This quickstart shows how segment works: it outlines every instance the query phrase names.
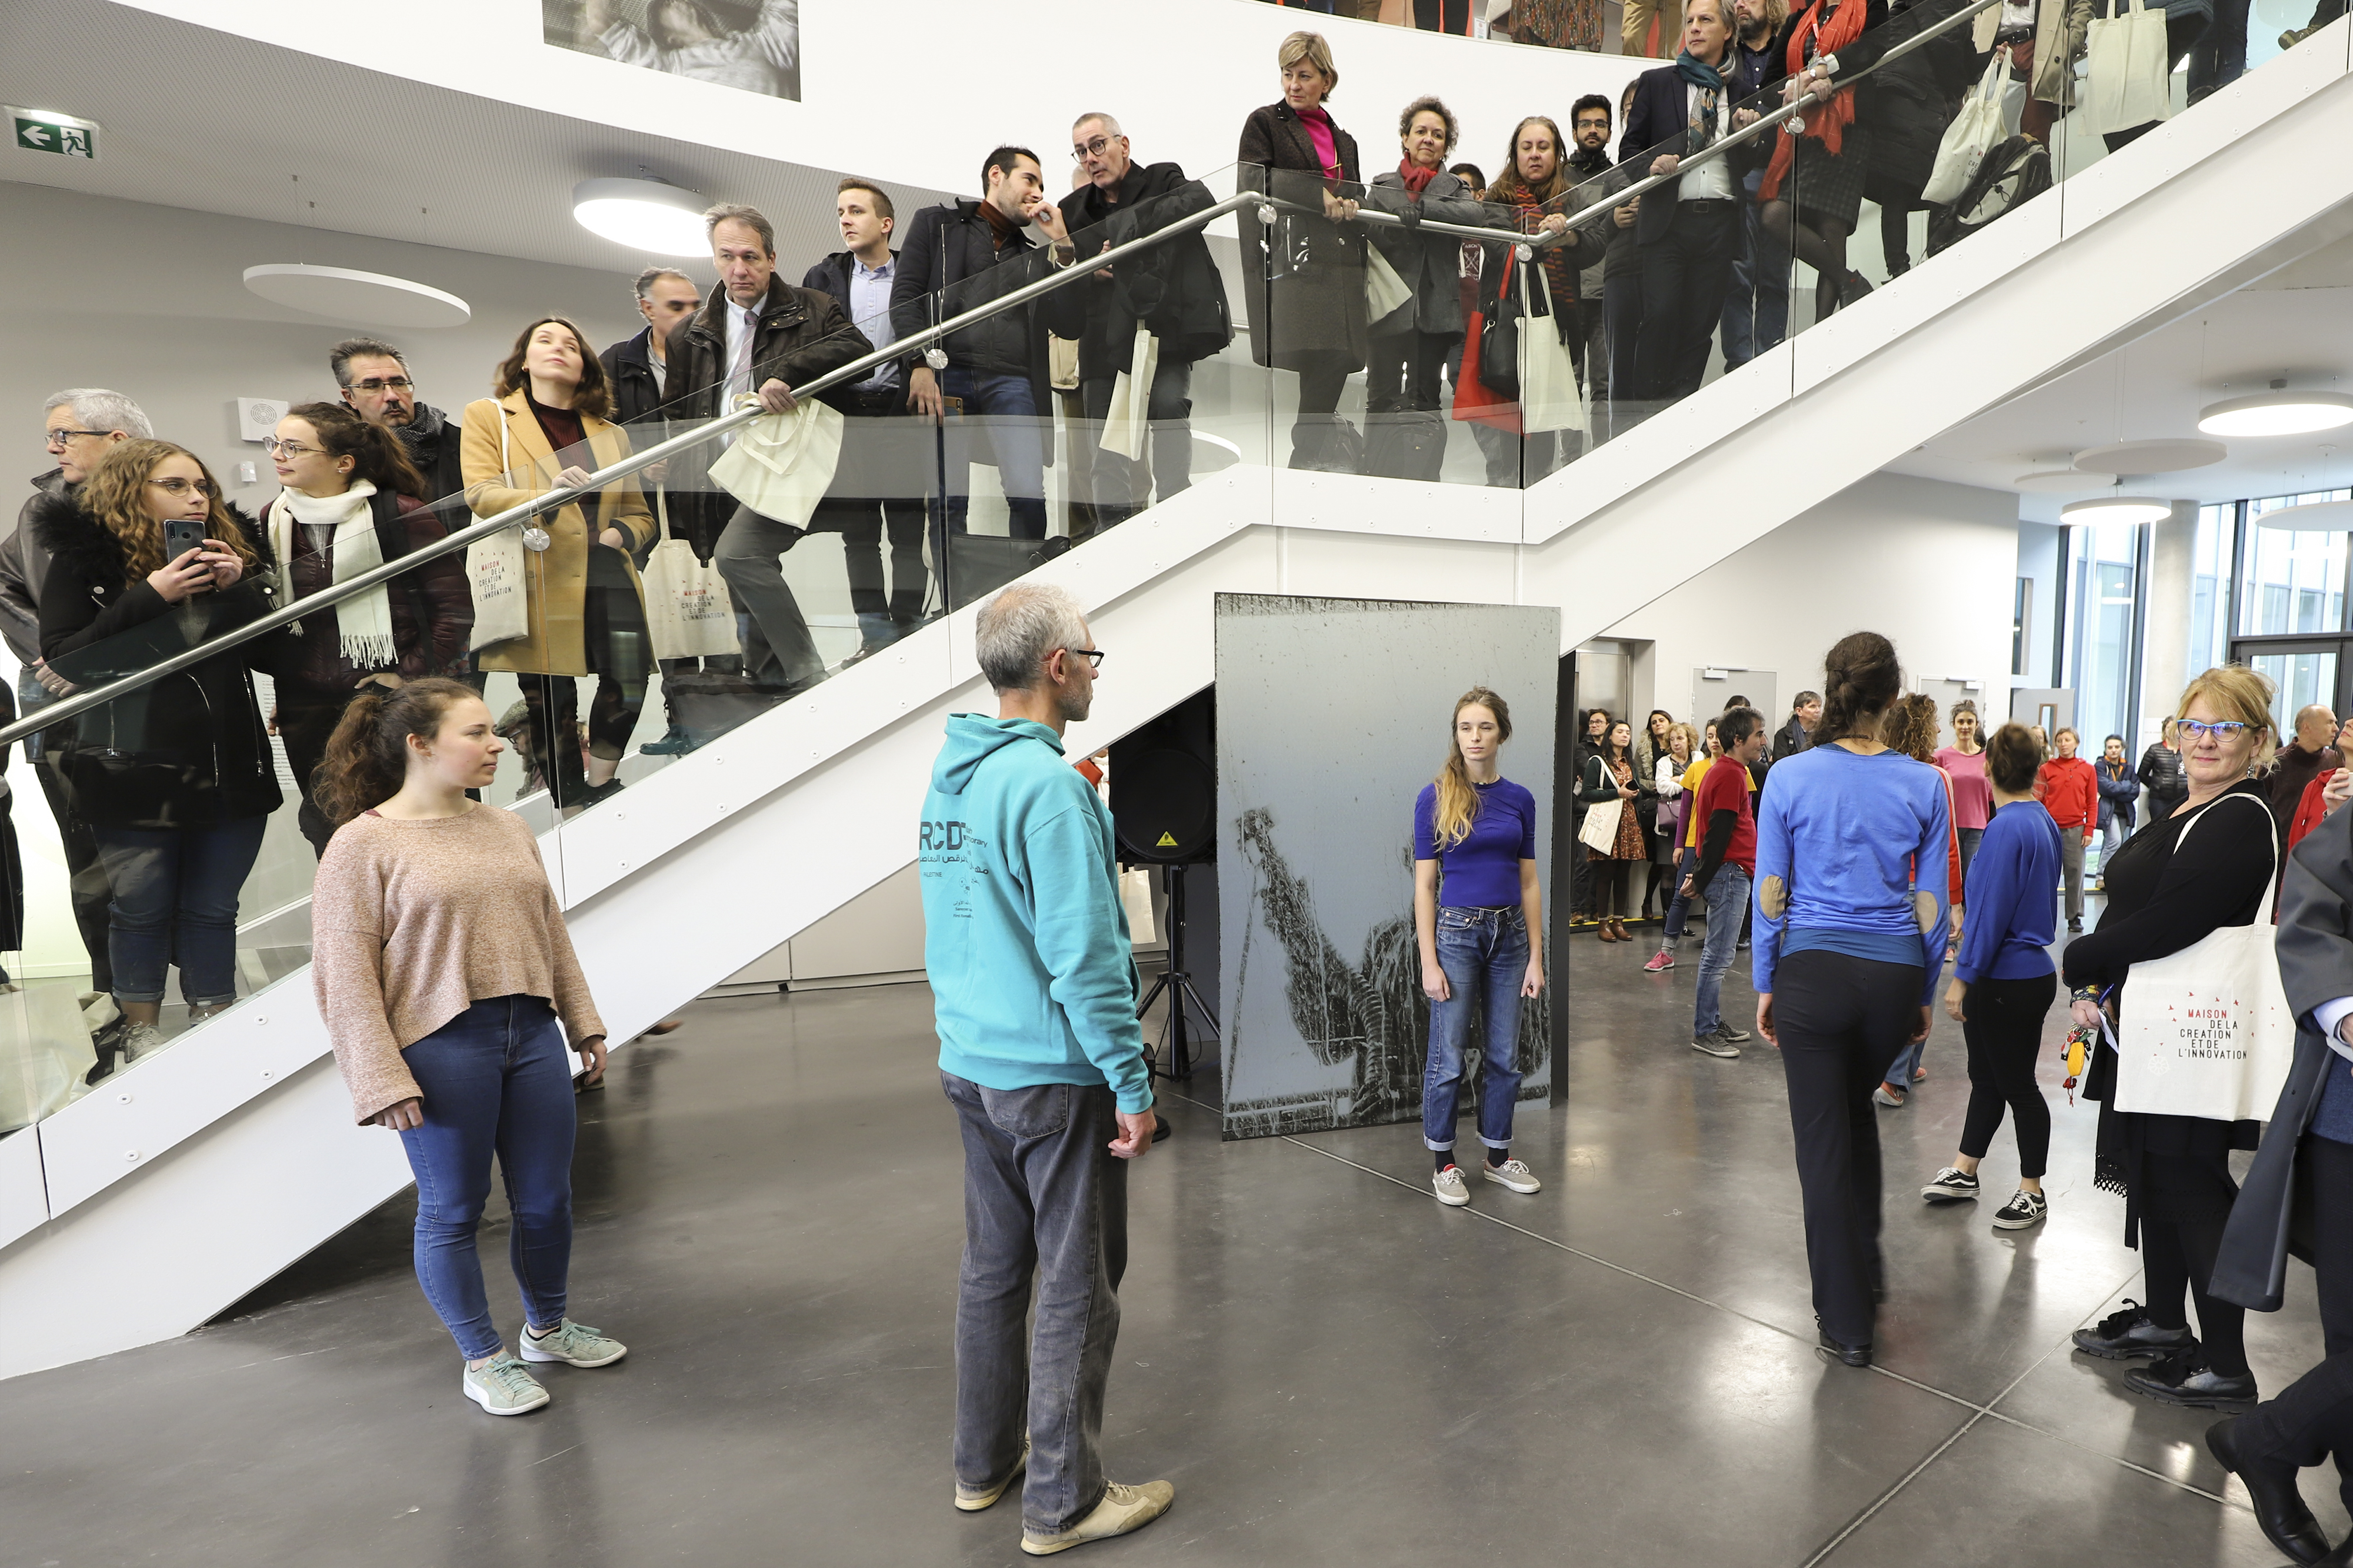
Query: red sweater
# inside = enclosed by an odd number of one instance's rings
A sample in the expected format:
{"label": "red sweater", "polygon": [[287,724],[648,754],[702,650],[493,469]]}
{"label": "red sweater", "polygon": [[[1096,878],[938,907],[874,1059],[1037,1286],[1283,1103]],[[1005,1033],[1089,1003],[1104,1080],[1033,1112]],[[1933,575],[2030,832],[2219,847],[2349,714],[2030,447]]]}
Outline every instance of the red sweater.
{"label": "red sweater", "polygon": [[2087,838],[2096,817],[2097,788],[2096,773],[2091,764],[2080,757],[2052,760],[2043,764],[2038,773],[2036,794],[2062,830],[2081,829]]}

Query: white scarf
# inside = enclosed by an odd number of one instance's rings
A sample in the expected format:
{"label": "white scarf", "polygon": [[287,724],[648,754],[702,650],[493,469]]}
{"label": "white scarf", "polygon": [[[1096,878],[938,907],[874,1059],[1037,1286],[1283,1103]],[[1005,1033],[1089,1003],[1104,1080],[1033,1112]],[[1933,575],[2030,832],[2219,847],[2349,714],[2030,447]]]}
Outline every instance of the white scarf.
{"label": "white scarf", "polygon": [[[269,542],[290,598],[292,594],[296,524],[333,528],[330,583],[340,583],[384,563],[369,503],[376,492],[373,482],[361,479],[339,496],[317,497],[285,489],[269,508]],[[380,584],[334,605],[343,657],[357,669],[367,670],[396,666],[399,658],[385,586]]]}

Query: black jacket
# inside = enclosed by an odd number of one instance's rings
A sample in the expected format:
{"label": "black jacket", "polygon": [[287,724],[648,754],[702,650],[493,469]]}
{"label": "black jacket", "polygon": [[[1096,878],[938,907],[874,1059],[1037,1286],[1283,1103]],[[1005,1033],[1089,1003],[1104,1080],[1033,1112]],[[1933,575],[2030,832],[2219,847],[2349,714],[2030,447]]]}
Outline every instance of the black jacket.
{"label": "black jacket", "polygon": [[665,395],[662,379],[650,353],[651,323],[631,337],[609,345],[599,356],[610,384],[613,422],[631,427],[632,447],[641,447],[659,438],[657,427],[659,422],[650,417],[662,408]]}
{"label": "black jacket", "polygon": [[[797,386],[867,354],[872,347],[829,295],[788,284],[782,276],[773,276],[753,341],[752,389],[773,378]],[[668,341],[663,394],[670,423],[705,421],[720,416],[725,390],[728,295],[723,288],[714,289],[702,309],[672,329]],[[672,459],[666,482],[673,530],[681,524],[699,556],[710,559],[719,533],[736,509],[734,500],[709,481],[706,469],[721,450],[715,442],[704,442]]]}
{"label": "black jacket", "polygon": [[[1620,163],[1633,165],[1625,171],[1635,181],[1649,177],[1651,158],[1662,153],[1684,154],[1689,133],[1687,86],[1672,65],[1646,70],[1639,77],[1631,107],[1625,120],[1620,149]],[[1639,243],[1651,244],[1663,238],[1672,226],[1680,198],[1680,179],[1671,179],[1644,194],[1633,229]],[[1728,91],[1720,98],[1718,138],[1732,131],[1733,95]]]}
{"label": "black jacket", "polygon": [[1357,142],[1335,121],[1333,133],[1340,176],[1329,181],[1319,167],[1313,138],[1286,102],[1254,109],[1246,119],[1238,149],[1238,178],[1246,187],[1262,189],[1281,205],[1272,224],[1261,223],[1256,208],[1246,206],[1240,212],[1242,267],[1254,363],[1283,370],[1326,370],[1340,363],[1352,371],[1365,364],[1369,342],[1364,280],[1364,225],[1335,223],[1321,216],[1324,194],[1357,199],[1363,195]]}
{"label": "black jacket", "polygon": [[[1093,277],[1060,293],[1049,324],[1067,338],[1073,306],[1084,317],[1079,341],[1081,379],[1109,379],[1128,367],[1136,325],[1141,321],[1157,339],[1161,362],[1188,363],[1215,355],[1231,342],[1233,329],[1224,280],[1198,228],[1116,265],[1109,281]],[[1209,191],[1174,163],[1130,165],[1113,202],[1092,184],[1065,195],[1059,205],[1082,262],[1104,248],[1127,243],[1214,205]]]}
{"label": "black jacket", "polygon": [[[271,752],[248,670],[279,673],[298,652],[292,636],[280,630],[42,731],[42,749],[63,780],[73,813],[97,826],[164,830],[203,826],[266,815],[283,803]],[[35,508],[36,540],[51,554],[39,607],[42,650],[52,669],[81,687],[98,684],[148,668],[189,645],[249,622],[269,608],[261,585],[247,579],[224,594],[197,595],[181,605],[170,605],[142,579],[132,579],[118,539],[69,497],[50,497]],[[238,515],[249,540],[260,531],[250,518]]]}
{"label": "black jacket", "polygon": [[[830,253],[807,269],[801,285],[804,289],[830,296],[840,307],[847,320],[851,309],[851,278],[855,258],[851,251]],[[902,363],[898,368],[898,384],[903,388],[905,382],[905,366]],[[899,260],[900,253],[894,250],[891,254],[893,264]],[[875,342],[872,347],[880,348],[887,345]]]}
{"label": "black jacket", "polygon": [[448,421],[441,411],[419,402],[409,425],[394,428],[409,456],[427,481],[427,498],[446,527],[465,526],[464,482],[460,461],[461,427]]}
{"label": "black jacket", "polygon": [[1782,728],[1774,734],[1769,749],[1770,761],[1776,762],[1810,748],[1813,742],[1794,712]]}
{"label": "black jacket", "polygon": [[[960,200],[921,209],[912,218],[902,244],[892,294],[893,329],[902,338],[1046,277],[1052,268],[1050,251],[1018,233],[1000,253],[978,201]],[[1031,383],[1033,405],[1042,417],[1054,406],[1049,383],[1048,312],[1025,304],[1003,311],[951,335],[942,345],[952,367],[985,374],[1024,376]],[[1051,424],[1040,418],[1045,463],[1052,464]],[[1048,308],[1059,316],[1075,307],[1053,302]]]}

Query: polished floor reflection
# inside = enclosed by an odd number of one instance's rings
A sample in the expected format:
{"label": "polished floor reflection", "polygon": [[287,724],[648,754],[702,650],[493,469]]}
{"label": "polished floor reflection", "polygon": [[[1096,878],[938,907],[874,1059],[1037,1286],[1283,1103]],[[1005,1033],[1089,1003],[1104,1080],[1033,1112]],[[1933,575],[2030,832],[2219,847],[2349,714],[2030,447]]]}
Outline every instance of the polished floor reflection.
{"label": "polished floor reflection", "polygon": [[[1246,1564],[1547,1561],[1603,1564],[2264,1564],[2279,1561],[2199,1438],[2211,1415],[2155,1406],[2124,1391],[2119,1366],[2071,1354],[2066,1333],[2139,1290],[2116,1200],[2091,1187],[2092,1110],[2057,1090],[2049,1224],[2012,1236],[1989,1224],[2016,1170],[2006,1133],[1989,1160],[1979,1205],[1929,1212],[1910,1194],[1951,1154],[1967,1092],[1957,1027],[1940,1022],[1914,1103],[1884,1112],[1892,1289],[1876,1371],[1829,1366],[1815,1355],[1781,1075],[1769,1047],[1721,1062],[1687,1048],[1695,952],[1662,976],[1640,973],[1650,945],[1577,942],[1568,1108],[1525,1114],[1516,1148],[1548,1182],[1533,1198],[1480,1183],[1468,1212],[1436,1205],[1415,1125],[1220,1145],[1208,1073],[1163,1103],[1178,1131],[1134,1173],[1131,1266],[1104,1443],[1114,1479],[1173,1479],[1175,1511],[1130,1541],[1085,1548],[1089,1560]],[[899,987],[701,1002],[678,1033],[617,1056],[610,1090],[584,1103],[575,1313],[633,1346],[611,1370],[549,1369],[554,1405],[521,1421],[489,1420],[459,1394],[459,1361],[408,1275],[406,1204],[391,1205],[198,1334],[0,1385],[0,1511],[10,1564],[638,1566],[659,1562],[997,1564],[1019,1561],[1016,1509],[965,1516],[949,1507],[950,1322],[961,1222],[957,1137],[933,1071],[926,990]],[[2249,1351],[2267,1393],[2318,1355],[2309,1275],[2297,1266],[2286,1311],[2250,1321]],[[2348,1528],[2332,1482],[2306,1487],[2333,1540]],[[518,1309],[494,1267],[493,1300],[510,1334]],[[503,1259],[502,1213],[483,1250]]]}

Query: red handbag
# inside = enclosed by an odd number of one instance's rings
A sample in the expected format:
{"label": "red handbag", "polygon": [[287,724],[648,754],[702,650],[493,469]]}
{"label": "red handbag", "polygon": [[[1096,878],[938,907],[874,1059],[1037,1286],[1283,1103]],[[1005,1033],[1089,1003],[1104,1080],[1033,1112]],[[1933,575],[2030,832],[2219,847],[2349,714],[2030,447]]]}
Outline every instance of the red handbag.
{"label": "red handbag", "polygon": [[[1523,434],[1518,400],[1497,394],[1480,377],[1479,362],[1486,319],[1483,310],[1469,313],[1461,355],[1454,378],[1455,394],[1451,417],[1460,421],[1482,423],[1515,437]],[[1514,256],[1507,250],[1499,281],[1498,300],[1507,298]]]}

